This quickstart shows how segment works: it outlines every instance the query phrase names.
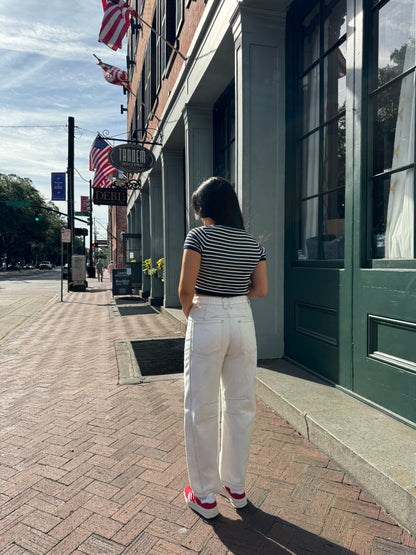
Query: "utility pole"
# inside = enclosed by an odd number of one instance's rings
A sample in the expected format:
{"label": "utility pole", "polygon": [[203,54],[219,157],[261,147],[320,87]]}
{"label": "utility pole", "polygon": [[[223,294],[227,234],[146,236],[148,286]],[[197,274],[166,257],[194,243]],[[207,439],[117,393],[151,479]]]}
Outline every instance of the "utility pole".
{"label": "utility pole", "polygon": [[71,240],[68,261],[68,289],[70,289],[70,282],[72,282],[72,256],[74,253],[75,239],[74,216],[74,117],[68,117],[68,167],[67,171],[68,177],[68,227],[71,231]]}
{"label": "utility pole", "polygon": [[90,271],[91,275],[88,277],[95,277],[95,271],[93,263],[93,225],[93,204],[92,199],[93,201],[92,188],[92,181],[90,178],[89,183],[89,234],[90,238],[89,261]]}

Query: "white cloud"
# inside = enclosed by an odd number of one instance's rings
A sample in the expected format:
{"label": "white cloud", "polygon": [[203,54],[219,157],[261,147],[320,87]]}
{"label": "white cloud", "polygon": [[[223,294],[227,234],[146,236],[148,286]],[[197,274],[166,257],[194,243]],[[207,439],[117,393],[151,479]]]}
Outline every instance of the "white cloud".
{"label": "white cloud", "polygon": [[[0,92],[2,99],[0,110],[0,173],[12,173],[30,179],[46,200],[50,200],[50,173],[57,171],[67,171],[67,129],[68,115],[75,118],[75,167],[85,180],[92,179],[93,173],[89,171],[89,151],[97,131],[108,129],[113,136],[121,136],[126,133],[126,119],[120,113],[120,104],[127,104],[121,87],[113,86],[105,81],[93,53],[105,61],[121,68],[125,68],[125,50],[114,52],[97,41],[103,13],[101,2],[97,0],[56,0],[40,7],[39,0],[21,0],[18,11],[10,11],[10,2],[0,2],[0,67],[2,75],[8,77],[0,80]],[[87,195],[89,186],[75,171],[75,200],[78,204],[80,194]],[[107,207],[96,207],[95,215],[105,225],[107,218]],[[57,203],[61,210],[66,211],[65,203]],[[100,236],[106,232],[101,229]]]}

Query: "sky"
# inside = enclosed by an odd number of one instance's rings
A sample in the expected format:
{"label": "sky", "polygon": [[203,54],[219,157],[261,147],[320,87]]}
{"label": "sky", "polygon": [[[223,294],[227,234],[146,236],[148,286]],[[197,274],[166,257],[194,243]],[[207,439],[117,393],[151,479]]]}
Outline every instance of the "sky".
{"label": "sky", "polygon": [[[120,104],[126,105],[127,98],[123,93],[123,88],[106,82],[93,54],[97,55],[101,60],[126,70],[126,37],[123,41],[123,48],[115,52],[97,40],[104,11],[101,0],[55,0],[45,3],[38,0],[21,0],[17,3],[2,0],[0,4],[0,124],[0,173],[29,178],[46,201],[51,201],[51,172],[67,172],[68,116],[75,117],[75,166],[74,189],[75,211],[80,211],[80,196],[89,196],[89,181],[94,175],[89,169],[89,151],[97,132],[121,139],[127,138],[125,113],[120,114]],[[93,206],[97,239],[106,239],[107,207]],[[54,201],[60,211],[67,213],[67,203]],[[76,227],[86,227],[81,223],[76,221]]]}

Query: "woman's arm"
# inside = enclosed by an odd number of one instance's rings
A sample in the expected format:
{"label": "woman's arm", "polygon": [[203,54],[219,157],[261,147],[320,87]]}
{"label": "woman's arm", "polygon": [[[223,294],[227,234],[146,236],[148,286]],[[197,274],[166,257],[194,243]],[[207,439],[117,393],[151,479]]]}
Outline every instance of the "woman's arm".
{"label": "woman's arm", "polygon": [[266,297],[268,293],[268,283],[266,261],[260,261],[251,275],[251,283],[247,297],[252,298]]}
{"label": "woman's arm", "polygon": [[196,280],[200,269],[201,255],[197,252],[190,249],[184,249],[181,273],[178,291],[179,297],[182,305],[182,309],[186,317],[188,317],[192,304]]}

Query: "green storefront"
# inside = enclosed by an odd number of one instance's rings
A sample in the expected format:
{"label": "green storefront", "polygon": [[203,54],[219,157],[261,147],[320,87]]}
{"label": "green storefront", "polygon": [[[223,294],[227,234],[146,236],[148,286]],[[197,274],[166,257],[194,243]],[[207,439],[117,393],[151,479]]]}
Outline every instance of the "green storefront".
{"label": "green storefront", "polygon": [[334,384],[416,426],[416,271],[415,248],[415,62],[416,9],[414,0],[300,0],[291,4],[287,15],[286,100],[287,128],[286,153],[285,355]]}

